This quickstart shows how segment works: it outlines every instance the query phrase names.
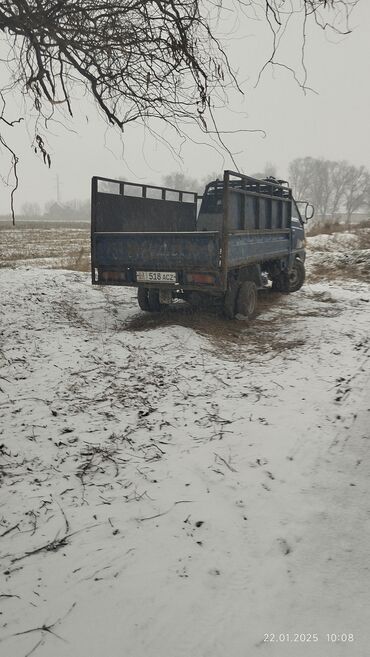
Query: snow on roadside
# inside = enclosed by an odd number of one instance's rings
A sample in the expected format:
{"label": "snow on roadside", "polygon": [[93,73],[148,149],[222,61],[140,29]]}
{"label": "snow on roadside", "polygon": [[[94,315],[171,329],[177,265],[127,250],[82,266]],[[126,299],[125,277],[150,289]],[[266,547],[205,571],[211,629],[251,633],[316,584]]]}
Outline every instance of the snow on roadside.
{"label": "snow on roadside", "polygon": [[325,234],[321,234],[307,238],[307,240],[310,250],[327,251],[346,251],[349,249],[358,249],[361,245],[361,237],[359,232],[337,232],[339,233]]}
{"label": "snow on roadside", "polygon": [[[368,523],[368,429],[369,285],[357,282],[310,284],[290,297],[261,295],[259,316],[249,325],[208,316],[192,316],[180,305],[158,318],[139,312],[131,289],[93,288],[84,273],[30,269],[0,270],[1,311],[0,346],[0,543],[3,580],[0,594],[3,650],[8,657],[24,656],[34,648],[36,657],[87,657],[133,655],[185,657],[265,655],[327,655],[327,633],[354,633],[353,645],[335,645],[336,655],[365,656],[368,599],[366,553],[370,538]],[[265,633],[290,633],[293,644],[264,642]],[[294,642],[294,634],[318,634],[318,642]]]}
{"label": "snow on roadside", "polygon": [[370,228],[360,228],[355,232],[348,232],[328,234],[321,234],[307,238],[307,244],[308,252],[306,264],[307,268],[308,279],[315,282],[323,278],[332,278],[340,279],[344,277],[355,280],[359,278],[368,282],[370,281]]}

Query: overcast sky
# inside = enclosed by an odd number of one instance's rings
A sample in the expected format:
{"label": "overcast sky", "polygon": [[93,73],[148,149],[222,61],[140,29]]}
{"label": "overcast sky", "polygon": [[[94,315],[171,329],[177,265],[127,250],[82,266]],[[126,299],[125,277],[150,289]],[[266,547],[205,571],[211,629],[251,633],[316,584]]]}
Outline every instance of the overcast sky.
{"label": "overcast sky", "polygon": [[[270,51],[268,32],[260,22],[244,19],[226,44],[231,62],[243,84],[244,96],[232,93],[228,108],[219,112],[219,125],[225,129],[260,129],[266,131],[266,138],[260,133],[243,133],[228,137],[228,145],[234,153],[241,172],[252,173],[261,170],[267,162],[275,163],[279,177],[286,177],[289,162],[296,157],[312,156],[338,160],[345,159],[357,165],[365,164],[370,170],[370,96],[369,73],[370,51],[370,1],[361,0],[351,19],[353,33],[343,38],[326,37],[319,29],[310,29],[307,42],[308,84],[317,92],[304,94],[287,70],[267,68],[256,88],[257,74]],[[198,145],[189,139],[182,146],[180,160],[139,126],[127,127],[122,142],[116,132],[108,130],[89,102],[79,101],[75,107],[75,122],[67,124],[75,133],[55,124],[49,144],[53,161],[50,172],[32,151],[24,131],[19,130],[14,142],[18,148],[20,185],[16,200],[18,212],[25,201],[38,201],[43,208],[45,202],[56,198],[57,175],[59,179],[61,201],[89,198],[91,175],[98,175],[159,184],[166,173],[181,171],[190,176],[202,178],[209,173],[235,167],[229,159],[208,146]],[[293,32],[287,34],[282,56],[284,62],[295,66],[299,75],[299,43]],[[0,213],[9,211],[9,196],[6,189],[1,188]],[[1,152],[1,172],[8,170],[8,160]],[[169,135],[176,153],[181,146]],[[191,136],[200,138],[194,131]]]}

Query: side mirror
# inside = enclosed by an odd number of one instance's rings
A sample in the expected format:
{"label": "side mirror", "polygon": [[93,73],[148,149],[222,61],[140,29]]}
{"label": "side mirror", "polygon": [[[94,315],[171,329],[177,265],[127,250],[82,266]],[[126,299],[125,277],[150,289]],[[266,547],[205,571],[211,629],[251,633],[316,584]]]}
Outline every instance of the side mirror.
{"label": "side mirror", "polygon": [[314,207],[312,204],[308,203],[306,204],[305,213],[305,220],[307,221],[311,219],[314,215]]}
{"label": "side mirror", "polygon": [[299,209],[301,220],[302,222],[307,223],[307,221],[311,219],[314,215],[314,206],[308,202],[303,200],[296,201],[296,203],[299,208]]}

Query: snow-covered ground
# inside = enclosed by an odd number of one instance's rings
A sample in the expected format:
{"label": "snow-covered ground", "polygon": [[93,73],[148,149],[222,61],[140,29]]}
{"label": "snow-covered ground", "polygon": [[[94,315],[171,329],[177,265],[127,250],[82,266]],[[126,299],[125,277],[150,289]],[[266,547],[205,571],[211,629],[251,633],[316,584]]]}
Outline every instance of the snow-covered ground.
{"label": "snow-covered ground", "polygon": [[63,223],[41,221],[39,222],[17,222],[15,228],[4,222],[0,222],[0,266],[18,266],[30,264],[41,268],[88,269],[88,261],[90,253],[90,224],[73,222]]}
{"label": "snow-covered ground", "polygon": [[[259,312],[253,323],[231,322],[212,315],[194,315],[180,303],[159,316],[139,312],[133,290],[91,287],[88,273],[27,267],[0,269],[0,541],[1,559],[0,620],[0,654],[9,657],[185,657],[369,656],[369,446],[369,353],[370,287],[365,281],[337,280],[305,285],[300,292],[287,296],[260,294]],[[346,639],[330,644],[327,634]]]}
{"label": "snow-covered ground", "polygon": [[307,238],[307,244],[309,256],[307,260],[307,272],[311,281],[319,281],[323,278],[336,279],[338,276],[342,278],[360,278],[370,283],[370,228],[358,228],[353,232],[341,232],[330,234],[322,234],[312,237]]}

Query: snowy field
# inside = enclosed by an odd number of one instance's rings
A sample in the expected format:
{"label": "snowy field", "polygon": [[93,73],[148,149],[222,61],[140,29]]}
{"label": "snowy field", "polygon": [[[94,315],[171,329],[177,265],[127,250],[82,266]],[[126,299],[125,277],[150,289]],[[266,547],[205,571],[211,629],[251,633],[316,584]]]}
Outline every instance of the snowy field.
{"label": "snowy field", "polygon": [[87,230],[80,228],[68,253],[70,271],[59,268],[66,246],[50,256],[44,231],[29,237],[25,258],[20,237],[12,253],[11,232],[2,230],[0,282],[0,540],[1,562],[0,615],[0,654],[6,657],[290,657],[369,657],[369,594],[370,497],[369,493],[370,401],[369,389],[370,317],[369,250],[343,236],[334,249],[331,236],[310,237],[308,259],[309,280],[300,292],[288,296],[260,293],[258,317],[248,324],[205,314],[196,315],[180,303],[158,316],[139,312],[134,291],[123,288],[92,288],[87,271],[72,271],[74,259],[87,244]]}
{"label": "snowy field", "polygon": [[15,228],[9,228],[9,224],[0,221],[0,267],[27,265],[32,263],[32,267],[76,269],[88,269],[88,259],[90,251],[90,228],[89,224],[75,222],[68,224],[53,222],[23,222],[19,221]]}

